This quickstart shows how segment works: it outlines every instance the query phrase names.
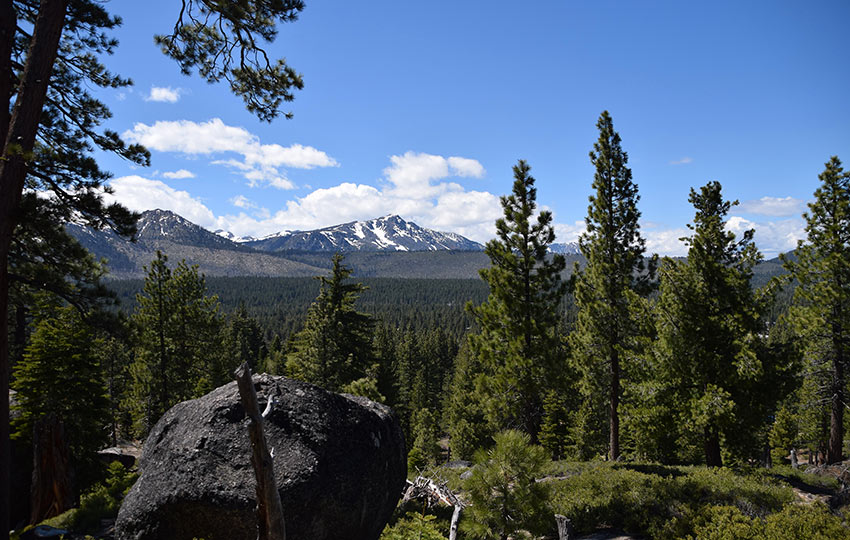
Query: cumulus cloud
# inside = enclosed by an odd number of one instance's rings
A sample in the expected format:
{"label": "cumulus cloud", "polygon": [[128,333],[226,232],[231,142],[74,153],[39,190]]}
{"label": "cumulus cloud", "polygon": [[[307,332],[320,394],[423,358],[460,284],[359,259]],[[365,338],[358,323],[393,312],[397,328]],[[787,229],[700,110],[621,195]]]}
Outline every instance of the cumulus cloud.
{"label": "cumulus cloud", "polygon": [[152,86],[148,96],[144,97],[145,101],[176,103],[180,98],[182,91],[180,88],[160,87]]}
{"label": "cumulus cloud", "polygon": [[577,242],[580,235],[586,231],[586,224],[584,220],[576,220],[572,224],[566,223],[555,223],[554,227],[556,235],[556,243],[566,243]]}
{"label": "cumulus cloud", "polygon": [[745,201],[732,209],[731,212],[737,214],[751,214],[775,217],[785,217],[801,215],[805,207],[805,201],[791,197],[772,197],[766,196],[759,199]]}
{"label": "cumulus cloud", "polygon": [[485,174],[485,169],[477,160],[454,156],[447,158],[448,164],[454,174],[461,177],[467,177],[482,178]]}
{"label": "cumulus cloud", "polygon": [[217,222],[213,212],[201,202],[186,191],[176,190],[161,181],[148,179],[134,175],[113,179],[110,184],[114,190],[114,195],[104,195],[107,200],[116,200],[126,206],[131,210],[139,212],[152,209],[160,209],[173,211],[192,222],[207,228],[215,227]]}
{"label": "cumulus cloud", "polygon": [[669,229],[658,226],[649,227],[645,226],[641,230],[646,240],[646,254],[658,254],[664,256],[678,257],[687,255],[687,248],[680,238],[688,236],[692,233],[688,228],[671,228]]}
{"label": "cumulus cloud", "polygon": [[212,229],[223,229],[238,235],[259,237],[287,230],[308,230],[346,222],[373,218],[381,215],[398,214],[425,227],[458,233],[480,242],[490,239],[494,233],[494,221],[503,214],[498,197],[486,191],[468,190],[449,180],[454,177],[485,175],[483,166],[473,159],[409,153],[390,157],[390,166],[384,171],[383,186],[379,187],[351,182],[344,182],[331,187],[316,189],[304,196],[287,201],[282,209],[272,213],[242,195],[231,198],[229,202],[244,212],[216,216],[201,202],[184,191],[177,191],[162,182],[133,176],[116,179],[112,183],[118,200],[137,210],[160,208],[171,210],[202,226]]}
{"label": "cumulus cloud", "polygon": [[165,178],[174,179],[183,179],[194,178],[195,174],[188,170],[184,169],[180,169],[176,171],[164,172],[163,175]]}
{"label": "cumulus cloud", "polygon": [[735,233],[739,238],[746,230],[755,229],[754,241],[766,258],[776,257],[780,253],[787,252],[796,248],[798,239],[804,239],[806,235],[804,221],[800,218],[796,218],[773,221],[756,222],[737,216],[731,216],[727,222],[726,229]]}
{"label": "cumulus cloud", "polygon": [[337,167],[338,163],[324,152],[312,147],[296,144],[286,147],[276,144],[262,144],[259,138],[244,128],[226,125],[221,119],[214,118],[206,122],[199,123],[186,120],[174,121],[158,121],[152,125],[138,123],[122,135],[126,140],[142,144],[152,150],[206,156],[236,154],[242,159],[230,157],[215,160],[211,163],[227,166],[235,170],[245,178],[250,186],[267,185],[282,189],[291,189],[296,186],[287,178],[282,168],[312,169],[318,167]]}
{"label": "cumulus cloud", "polygon": [[669,162],[670,165],[680,165],[689,164],[693,162],[693,158],[692,158],[688,156],[685,156],[677,160],[674,160]]}
{"label": "cumulus cloud", "polygon": [[[752,221],[739,216],[730,216],[726,224],[726,230],[733,232],[739,239],[747,230],[754,229],[754,241],[765,258],[772,258],[796,248],[798,240],[805,237],[804,223],[801,218],[796,218],[772,221]],[[647,252],[668,256],[687,256],[687,247],[679,238],[692,236],[693,231],[686,228],[664,228],[661,224],[644,225],[642,231],[646,239]]]}
{"label": "cumulus cloud", "polygon": [[242,195],[239,195],[230,199],[231,204],[237,207],[245,209],[254,209],[258,208],[257,204]]}

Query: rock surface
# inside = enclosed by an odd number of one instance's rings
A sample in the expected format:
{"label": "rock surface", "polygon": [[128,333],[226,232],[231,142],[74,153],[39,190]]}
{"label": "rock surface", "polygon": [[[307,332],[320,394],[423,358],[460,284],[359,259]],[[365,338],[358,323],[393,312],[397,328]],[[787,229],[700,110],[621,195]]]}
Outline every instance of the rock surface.
{"label": "rock surface", "polygon": [[[274,450],[275,477],[283,505],[288,540],[311,539],[377,540],[397,503],[405,483],[406,467],[404,440],[397,418],[388,407],[357,397],[331,393],[314,386],[281,377],[262,375],[253,377],[261,408],[274,393],[276,404],[264,422],[268,446]],[[178,404],[168,411],[151,431],[140,459],[141,476],[124,500],[115,526],[118,540],[164,539],[256,540],[255,484],[247,426],[235,381],[197,399]]]}

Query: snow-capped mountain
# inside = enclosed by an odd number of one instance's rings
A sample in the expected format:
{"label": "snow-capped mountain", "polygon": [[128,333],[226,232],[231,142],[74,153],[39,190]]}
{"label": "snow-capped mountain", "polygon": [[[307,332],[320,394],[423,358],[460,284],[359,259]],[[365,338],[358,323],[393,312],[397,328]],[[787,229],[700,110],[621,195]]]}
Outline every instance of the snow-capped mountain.
{"label": "snow-capped mountain", "polygon": [[253,241],[257,240],[257,238],[250,236],[237,236],[230,232],[220,229],[218,229],[213,233],[221,237],[236,243],[241,243]]}
{"label": "snow-capped mountain", "polygon": [[173,265],[184,258],[188,264],[198,264],[206,275],[243,276],[311,276],[324,274],[324,269],[265,253],[258,253],[244,246],[203,228],[170,211],[153,210],[142,213],[137,223],[137,242],[132,242],[107,229],[100,231],[74,224],[66,224],[66,230],[99,259],[106,259],[110,273],[115,278],[136,278],[145,276],[144,267],[149,265],[157,250],[167,253]]}
{"label": "snow-capped mountain", "polygon": [[237,247],[230,238],[223,237],[189,221],[179,215],[167,210],[156,209],[143,212],[137,223],[137,241],[141,243],[152,244],[162,241],[167,241],[175,244],[188,245],[200,247],[223,249],[233,249]]}
{"label": "snow-capped mountain", "polygon": [[571,242],[567,243],[554,243],[549,246],[549,252],[554,253],[568,255],[575,255],[580,253],[579,246],[577,242]]}
{"label": "snow-capped mountain", "polygon": [[343,252],[360,251],[433,251],[444,250],[467,251],[481,251],[481,245],[455,233],[439,232],[421,227],[396,215],[390,215],[366,221],[357,221],[310,231],[298,231],[282,233],[243,244],[257,250],[270,252],[287,251],[339,251]]}

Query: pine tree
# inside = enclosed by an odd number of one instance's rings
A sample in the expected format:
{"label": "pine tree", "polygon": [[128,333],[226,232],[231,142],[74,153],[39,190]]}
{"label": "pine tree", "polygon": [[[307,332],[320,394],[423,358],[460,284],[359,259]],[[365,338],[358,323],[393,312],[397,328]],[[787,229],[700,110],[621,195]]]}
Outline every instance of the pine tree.
{"label": "pine tree", "polygon": [[308,311],[304,329],[294,337],[294,351],[287,357],[287,373],[292,377],[315,384],[332,391],[339,391],[343,386],[367,375],[367,371],[372,365],[372,343],[373,321],[367,314],[356,311],[355,304],[358,296],[367,288],[360,283],[346,283],[352,271],[342,264],[343,256],[337,253],[333,258],[330,276],[320,278],[321,283],[319,295]]}
{"label": "pine tree", "polygon": [[514,430],[507,430],[494,435],[495,446],[488,450],[481,449],[476,454],[476,466],[465,485],[470,501],[465,520],[461,521],[461,528],[473,538],[506,540],[520,531],[527,531],[536,537],[547,532],[551,528],[552,516],[547,510],[548,483],[537,481],[543,474],[548,461],[545,452],[541,447],[532,445],[527,434]]}
{"label": "pine tree", "polygon": [[609,459],[617,460],[620,454],[619,405],[621,399],[624,365],[637,356],[635,338],[637,327],[630,308],[635,292],[646,292],[654,274],[655,260],[651,259],[648,268],[644,261],[645,242],[639,233],[638,189],[627,166],[628,154],[622,150],[620,137],[613,127],[613,122],[607,110],[598,119],[599,138],[590,154],[591,162],[596,168],[586,222],[587,230],[579,239],[580,250],[588,262],[583,272],[576,268],[575,295],[578,310],[577,325],[571,339],[574,362],[583,375],[583,386],[586,399],[604,399],[608,409]]}
{"label": "pine tree", "polygon": [[267,356],[267,350],[260,325],[257,319],[249,315],[243,302],[238,308],[229,315],[227,323],[222,326],[221,345],[221,354],[217,355],[217,360],[210,374],[210,387],[215,388],[232,380],[234,370],[245,361],[253,372],[257,372],[261,364],[261,360]]}
{"label": "pine tree", "polygon": [[136,354],[131,369],[133,379],[131,404],[137,429],[146,434],[160,416],[176,403],[202,394],[212,388],[215,352],[220,349],[218,342],[221,322],[217,297],[207,296],[204,276],[198,274],[197,266],[188,266],[182,260],[173,272],[167,265],[167,256],[158,251],[147,272],[142,293],[137,296],[138,307],[133,317],[136,334]]}
{"label": "pine tree", "polygon": [[109,421],[109,409],[102,371],[95,354],[97,339],[93,330],[83,322],[78,311],[71,307],[59,307],[51,300],[39,306],[34,330],[22,360],[15,368],[14,388],[17,392],[19,415],[13,424],[15,439],[30,441],[33,433],[33,426],[48,415],[55,415],[63,425],[70,451],[71,467],[77,477],[78,489],[84,489],[98,478],[100,465],[95,452],[108,442],[106,428]]}
{"label": "pine tree", "polygon": [[844,418],[847,390],[847,370],[850,363],[850,173],[844,171],[840,160],[834,155],[819,176],[821,184],[814,194],[815,198],[804,215],[806,222],[807,242],[800,241],[796,251],[797,261],[790,257],[785,258],[785,266],[798,282],[794,297],[795,304],[790,316],[806,345],[805,350],[819,398],[829,402],[829,438],[826,450],[827,463],[841,462],[843,456]]}
{"label": "pine tree", "polygon": [[450,455],[452,459],[471,460],[476,450],[485,444],[488,436],[487,424],[483,408],[475,392],[475,382],[476,376],[481,370],[481,366],[476,356],[471,353],[467,338],[460,349],[455,360],[454,370],[445,395],[443,422],[446,431],[449,435]]}
{"label": "pine tree", "polygon": [[762,258],[752,240],[754,230],[747,230],[740,239],[724,228],[726,216],[733,203],[723,200],[719,182],[710,182],[698,191],[691,189],[689,200],[696,208],[694,223],[688,225],[694,235],[683,239],[689,248],[686,262],[665,258],[662,265],[657,320],[658,337],[656,353],[660,362],[658,373],[679,410],[675,411],[683,424],[680,429],[689,430],[701,438],[706,462],[710,466],[722,466],[720,442],[726,432],[742,427],[735,422],[738,404],[749,383],[762,377],[763,369],[757,354],[760,306],[750,285],[753,268]]}
{"label": "pine tree", "polygon": [[536,222],[531,222],[536,206],[536,190],[526,162],[521,159],[513,169],[515,179],[512,194],[501,198],[504,216],[496,221],[497,237],[486,244],[485,251],[491,262],[491,267],[480,271],[480,276],[489,284],[489,297],[481,306],[469,308],[481,331],[469,337],[471,352],[482,365],[483,373],[478,377],[476,387],[492,429],[516,428],[530,435],[536,442],[543,416],[543,397],[559,374],[566,368],[559,329],[560,315],[559,305],[566,291],[566,283],[560,279],[566,261],[561,255],[547,256],[547,248],[555,239],[551,211],[541,211]]}

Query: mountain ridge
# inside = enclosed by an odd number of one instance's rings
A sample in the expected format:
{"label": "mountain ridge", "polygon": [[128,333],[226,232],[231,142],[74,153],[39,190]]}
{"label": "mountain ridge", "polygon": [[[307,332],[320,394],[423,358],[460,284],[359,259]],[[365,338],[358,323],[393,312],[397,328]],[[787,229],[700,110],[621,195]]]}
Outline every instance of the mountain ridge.
{"label": "mountain ridge", "polygon": [[247,246],[260,251],[271,252],[294,251],[346,252],[359,251],[482,251],[483,246],[456,233],[436,231],[422,227],[393,214],[364,221],[353,221],[328,227],[304,231],[284,231],[258,240],[243,242]]}

